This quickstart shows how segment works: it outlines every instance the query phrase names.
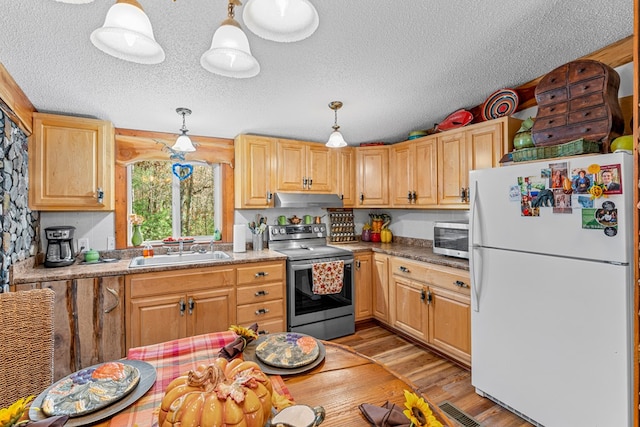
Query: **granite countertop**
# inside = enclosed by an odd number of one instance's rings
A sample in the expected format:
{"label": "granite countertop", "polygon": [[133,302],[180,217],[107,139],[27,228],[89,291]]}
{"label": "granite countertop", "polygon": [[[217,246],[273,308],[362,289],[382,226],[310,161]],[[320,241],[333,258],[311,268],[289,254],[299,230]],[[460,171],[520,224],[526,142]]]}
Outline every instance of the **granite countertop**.
{"label": "granite countertop", "polygon": [[[131,258],[141,255],[140,250],[107,251],[101,252],[101,257],[119,259],[114,262],[104,262],[88,264],[78,261],[74,264],[66,267],[46,268],[42,265],[34,266],[35,261],[34,257],[16,263],[11,266],[11,284],[22,284],[46,281],[53,281],[112,276],[161,271],[250,263],[277,260],[286,260],[286,256],[281,253],[268,249],[257,251],[249,249],[245,252],[239,253],[233,252],[231,245],[216,247],[231,256],[227,259],[197,263],[138,267],[129,268]],[[429,241],[421,241],[415,242],[410,239],[401,239],[397,242],[391,243],[372,243],[368,242],[340,243],[331,243],[331,245],[349,250],[355,253],[371,251],[464,270],[469,270],[469,264],[468,260],[434,254]]]}

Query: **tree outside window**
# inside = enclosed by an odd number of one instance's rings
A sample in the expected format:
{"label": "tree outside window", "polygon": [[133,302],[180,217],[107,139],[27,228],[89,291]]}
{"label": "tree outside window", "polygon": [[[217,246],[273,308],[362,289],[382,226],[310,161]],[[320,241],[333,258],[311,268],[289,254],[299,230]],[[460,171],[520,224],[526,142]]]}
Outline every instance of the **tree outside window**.
{"label": "tree outside window", "polygon": [[219,180],[219,165],[208,165],[204,163],[190,162],[194,169],[191,175],[181,180],[173,174],[173,161],[141,161],[128,167],[130,213],[142,215],[145,219],[141,229],[145,240],[158,241],[168,237],[209,237],[213,235],[216,225],[216,194],[222,187],[216,184]]}

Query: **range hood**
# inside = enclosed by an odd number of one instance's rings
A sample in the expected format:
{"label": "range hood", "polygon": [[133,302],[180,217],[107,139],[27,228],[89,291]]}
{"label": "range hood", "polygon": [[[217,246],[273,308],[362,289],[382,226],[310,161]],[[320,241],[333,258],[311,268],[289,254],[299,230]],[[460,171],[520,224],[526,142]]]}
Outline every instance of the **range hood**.
{"label": "range hood", "polygon": [[305,208],[309,207],[332,208],[339,208],[343,207],[343,200],[336,194],[324,194],[302,193],[275,193],[275,197],[274,206],[284,208]]}

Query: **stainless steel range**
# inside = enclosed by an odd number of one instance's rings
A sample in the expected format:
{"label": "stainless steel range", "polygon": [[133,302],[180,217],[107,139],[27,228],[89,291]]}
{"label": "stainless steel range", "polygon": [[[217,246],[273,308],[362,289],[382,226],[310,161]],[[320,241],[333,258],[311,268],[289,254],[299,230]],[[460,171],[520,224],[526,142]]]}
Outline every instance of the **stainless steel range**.
{"label": "stainless steel range", "polygon": [[[327,245],[327,224],[313,224],[309,225],[269,225],[269,248],[287,255],[287,330],[304,333],[320,339],[330,339],[355,333],[354,296],[354,257],[352,252]],[[334,261],[343,261],[344,265],[342,286],[340,292],[327,294],[313,292],[313,265],[327,263]]]}

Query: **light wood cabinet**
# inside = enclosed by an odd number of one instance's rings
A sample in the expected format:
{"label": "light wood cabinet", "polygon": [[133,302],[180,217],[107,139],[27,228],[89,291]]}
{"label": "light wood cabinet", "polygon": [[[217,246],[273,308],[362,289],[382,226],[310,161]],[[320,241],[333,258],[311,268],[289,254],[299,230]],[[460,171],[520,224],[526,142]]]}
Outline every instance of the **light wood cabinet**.
{"label": "light wood cabinet", "polygon": [[110,211],[115,209],[115,186],[114,131],[111,122],[95,119],[40,113],[34,113],[33,134],[29,141],[29,205],[32,210],[53,211]]}
{"label": "light wood cabinet", "polygon": [[323,144],[281,139],[277,141],[277,175],[276,187],[277,191],[290,192],[296,192],[300,191],[322,193],[329,193],[333,191],[334,175],[334,166],[332,162],[332,152]]}
{"label": "light wood cabinet", "polygon": [[54,346],[54,381],[83,368],[107,361],[116,360],[125,356],[124,320],[124,276],[103,277],[14,285],[12,291],[20,291],[38,288],[51,288],[55,293],[54,324],[55,341]]}
{"label": "light wood cabinet", "polygon": [[142,346],[199,334],[224,330],[236,322],[235,268],[230,266],[196,268],[188,270],[165,271],[128,275],[126,279],[126,299],[127,315],[126,348]]}
{"label": "light wood cabinet", "polygon": [[258,333],[262,334],[286,331],[286,306],[285,283],[285,266],[283,261],[252,264],[237,267],[237,283],[236,290],[237,312],[237,321],[239,325],[247,327],[254,323],[258,323]]}
{"label": "light wood cabinet", "polygon": [[391,206],[396,207],[420,207],[435,206],[437,202],[437,181],[438,177],[437,170],[437,138],[430,136],[393,145],[390,149],[390,170],[389,187]]}
{"label": "light wood cabinet", "polygon": [[336,182],[334,186],[335,191],[342,200],[344,207],[352,207],[356,206],[357,199],[356,194],[355,168],[356,159],[355,150],[352,146],[343,148],[335,149],[335,174]]}
{"label": "light wood cabinet", "polygon": [[392,327],[409,335],[468,365],[471,361],[470,310],[469,273],[461,270],[391,256],[390,263],[390,322]]}
{"label": "light wood cabinet", "polygon": [[275,162],[276,139],[274,138],[252,135],[240,135],[234,140],[235,150],[234,183],[235,193],[235,205],[236,209],[249,208],[264,208],[273,207],[273,193],[275,189]]}
{"label": "light wood cabinet", "polygon": [[354,255],[355,277],[355,320],[357,321],[367,319],[372,317],[372,260],[373,256],[371,252],[367,252],[365,253],[357,253]]}
{"label": "light wood cabinet", "polygon": [[374,318],[384,323],[389,323],[389,256],[375,252],[373,259],[372,272],[372,311]]}
{"label": "light wood cabinet", "polygon": [[388,207],[389,203],[388,177],[389,175],[389,148],[385,146],[374,146],[370,147],[362,147],[357,149],[356,160],[356,188],[358,200],[355,207]]}
{"label": "light wood cabinet", "polygon": [[470,170],[498,167],[500,160],[504,154],[512,150],[513,137],[521,124],[520,120],[509,117],[504,117],[497,119],[468,126],[455,131],[445,132],[437,137],[438,175],[438,206],[453,208],[468,208],[470,194],[469,190],[468,177]]}

